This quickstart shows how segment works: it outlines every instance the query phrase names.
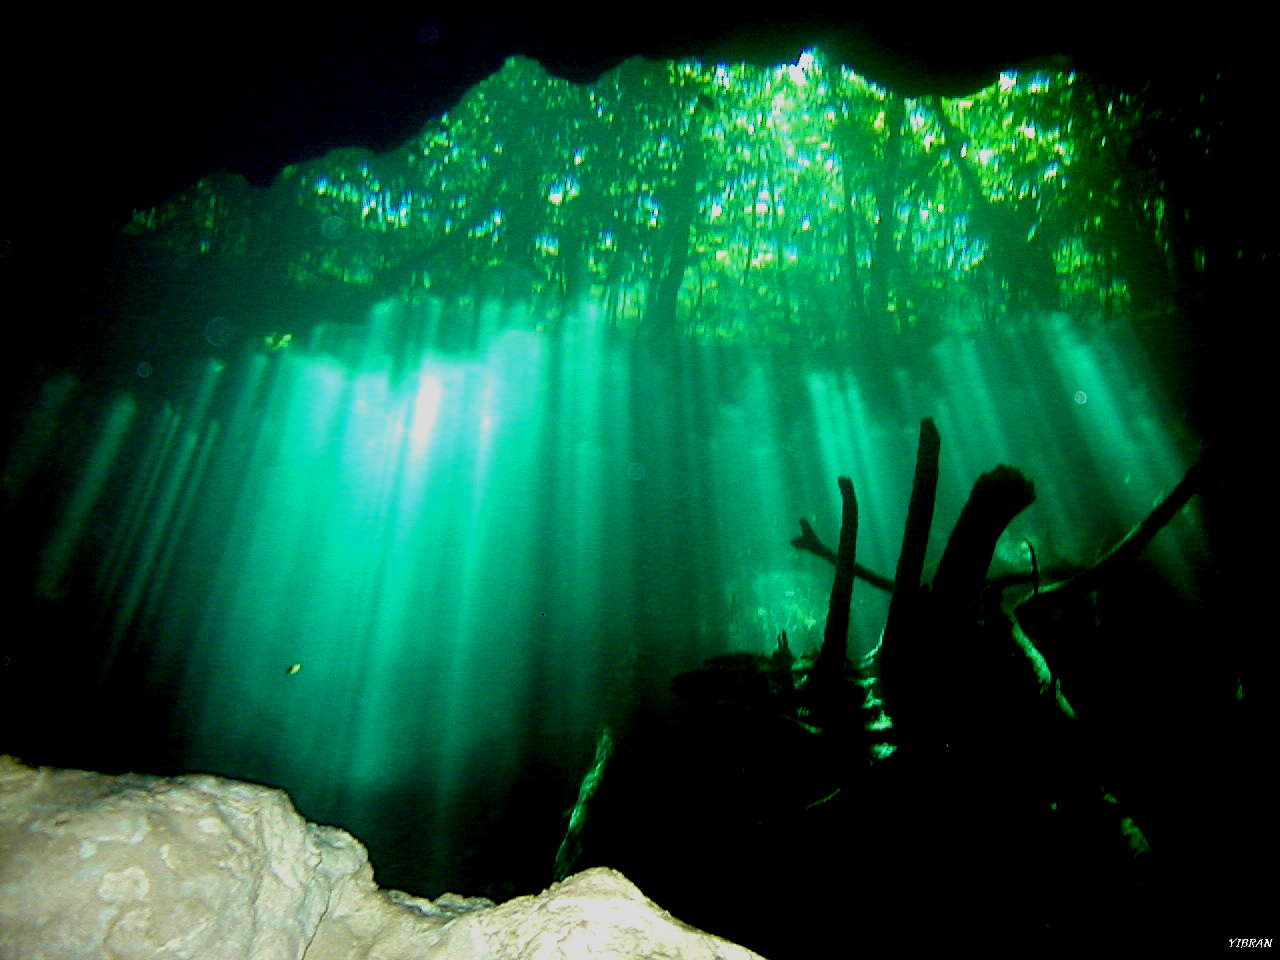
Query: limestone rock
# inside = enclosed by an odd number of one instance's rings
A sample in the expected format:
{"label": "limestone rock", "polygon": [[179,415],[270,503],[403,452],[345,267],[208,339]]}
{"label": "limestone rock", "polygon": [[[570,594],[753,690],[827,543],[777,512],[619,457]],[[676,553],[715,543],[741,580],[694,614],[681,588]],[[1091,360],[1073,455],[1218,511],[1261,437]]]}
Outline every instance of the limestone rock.
{"label": "limestone rock", "polygon": [[495,960],[570,960],[577,958],[609,960],[762,960],[754,952],[681,923],[648,899],[619,872],[604,868],[593,868],[571,876],[538,896],[519,897],[492,909],[474,912],[452,921],[440,931],[441,957]]}
{"label": "limestone rock", "polygon": [[283,791],[203,774],[166,778],[131,775],[116,777],[73,770],[33,769],[7,757],[0,758],[0,957],[39,960],[198,958],[202,960],[430,960],[671,957],[686,960],[748,960],[756,954],[677,922],[651,902],[618,872],[598,868],[573,876],[536,897],[522,897],[496,907],[483,899],[446,895],[434,901],[377,888],[364,846],[343,830],[304,822]]}

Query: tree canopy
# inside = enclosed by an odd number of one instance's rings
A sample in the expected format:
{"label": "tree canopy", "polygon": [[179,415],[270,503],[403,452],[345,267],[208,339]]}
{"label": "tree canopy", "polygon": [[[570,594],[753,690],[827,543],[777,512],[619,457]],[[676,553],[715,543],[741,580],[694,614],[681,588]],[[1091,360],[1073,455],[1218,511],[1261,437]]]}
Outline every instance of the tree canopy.
{"label": "tree canopy", "polygon": [[167,204],[137,214],[129,229],[187,261],[251,265],[266,279],[312,295],[352,287],[376,296],[432,297],[466,303],[492,296],[527,303],[540,323],[553,324],[587,299],[597,303],[606,322],[625,330],[677,333],[699,340],[824,345],[971,331],[1027,321],[1056,310],[1087,321],[1169,312],[1177,276],[1202,267],[1203,255],[1179,232],[1165,185],[1150,166],[1141,103],[1073,73],[1004,73],[997,83],[966,98],[902,97],[811,51],[794,63],[766,70],[746,65],[629,61],[591,85],[576,85],[549,76],[533,61],[514,58],[401,149],[380,155],[353,148],[287,167],[265,195],[228,176],[210,176]]}

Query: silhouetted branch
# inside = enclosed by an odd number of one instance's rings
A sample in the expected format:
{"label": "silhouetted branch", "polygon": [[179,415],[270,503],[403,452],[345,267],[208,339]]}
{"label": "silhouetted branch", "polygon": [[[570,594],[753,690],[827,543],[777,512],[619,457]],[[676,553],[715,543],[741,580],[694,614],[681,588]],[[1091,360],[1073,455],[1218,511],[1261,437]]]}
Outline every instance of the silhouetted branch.
{"label": "silhouetted branch", "polygon": [[1015,609],[1015,615],[1025,631],[1033,636],[1044,629],[1044,620],[1049,611],[1061,607],[1065,601],[1091,593],[1116,576],[1119,568],[1137,558],[1155,536],[1200,489],[1206,468],[1203,459],[1189,468],[1180,483],[1099,562],[1067,579],[1050,585],[1023,600]]}
{"label": "silhouetted branch", "polygon": [[934,509],[939,471],[940,437],[932,419],[921,420],[914,479],[884,635],[886,641],[895,633],[908,629],[919,597],[919,587]]}
{"label": "silhouetted branch", "polygon": [[790,544],[799,549],[806,550],[834,564],[836,563],[836,553],[824,544],[817,536],[810,523],[803,517],[799,521],[802,532],[800,536],[792,539]]}
{"label": "silhouetted branch", "polygon": [[1035,500],[1034,484],[1016,468],[1001,465],[978,478],[950,536],[932,585],[933,608],[936,613],[960,623],[977,619],[988,572],[997,540],[1012,519]]}
{"label": "silhouetted branch", "polygon": [[[987,579],[987,588],[1000,591],[1023,584],[1034,584],[1035,574],[1033,570],[1022,570],[1003,574]],[[1047,568],[1040,568],[1039,575],[1041,583],[1053,583],[1070,578],[1083,571],[1082,567],[1064,564]]]}
{"label": "silhouetted branch", "polygon": [[[827,547],[817,536],[809,522],[801,517],[799,521],[802,531],[801,536],[791,539],[791,544],[798,549],[810,552],[834,565],[837,559],[836,552]],[[854,573],[856,577],[882,590],[892,592],[894,585],[894,581],[860,564],[854,563]]]}
{"label": "silhouetted branch", "polygon": [[858,521],[858,507],[851,479],[847,477],[838,477],[838,483],[842,500],[842,519],[835,573],[824,634],[824,642],[815,666],[815,674],[831,679],[842,678],[847,656],[848,637],[852,592],[855,576],[855,558]]}

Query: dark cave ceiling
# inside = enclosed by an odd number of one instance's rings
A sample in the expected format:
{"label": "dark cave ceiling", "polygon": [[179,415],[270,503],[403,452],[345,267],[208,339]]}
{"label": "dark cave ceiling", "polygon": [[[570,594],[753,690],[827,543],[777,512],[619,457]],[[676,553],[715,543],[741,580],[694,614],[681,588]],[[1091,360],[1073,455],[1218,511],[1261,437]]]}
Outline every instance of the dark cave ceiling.
{"label": "dark cave ceiling", "polygon": [[[70,15],[34,4],[8,16],[20,49],[5,62],[8,115],[17,143],[2,160],[11,185],[37,165],[52,174],[45,182],[93,180],[94,190],[77,194],[79,212],[113,220],[161,201],[205,174],[224,168],[266,184],[282,166],[350,144],[382,150],[398,145],[514,53],[535,57],[551,72],[575,81],[588,81],[630,56],[730,58],[765,64],[788,61],[814,43],[876,81],[905,93],[964,94],[993,81],[1000,68],[1023,65],[1073,66],[1133,90],[1190,84],[1217,67],[1227,27],[1124,15],[1077,6],[925,7],[886,5],[871,10],[806,8],[801,15],[730,14],[705,4],[676,16],[644,8],[586,7],[511,10],[481,1],[448,8],[344,4],[172,7],[166,13],[106,7]],[[22,217],[24,205],[49,199],[9,194],[5,221]]]}

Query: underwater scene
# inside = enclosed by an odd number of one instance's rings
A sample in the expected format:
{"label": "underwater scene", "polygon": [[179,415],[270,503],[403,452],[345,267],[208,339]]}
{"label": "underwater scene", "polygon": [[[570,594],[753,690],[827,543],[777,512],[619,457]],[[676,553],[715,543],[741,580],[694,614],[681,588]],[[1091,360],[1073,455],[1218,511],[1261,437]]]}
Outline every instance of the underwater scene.
{"label": "underwater scene", "polygon": [[1117,927],[1165,928],[1181,903],[1169,891],[1231,861],[1200,824],[1231,805],[1183,767],[1186,752],[1226,764],[1244,692],[1231,646],[1201,648],[1220,589],[1202,498],[1209,461],[1183,305],[1205,255],[1186,235],[1176,188],[1146,165],[1155,131],[1193,147],[1204,133],[1082,73],[1010,71],[967,97],[902,96],[811,50],[780,66],[633,60],[577,86],[515,57],[397,150],[344,148],[285,167],[266,188],[218,170],[132,219],[119,236],[106,320],[11,387],[1,487],[9,561],[0,750],[35,763],[119,772],[210,772],[284,788],[306,819],[341,826],[367,844],[379,884],[431,898],[447,892],[509,900],[590,865],[615,866],[676,917],[774,957],[802,956],[778,915],[821,885],[887,938],[924,915],[957,932],[999,927],[1045,944],[1085,944]]}

